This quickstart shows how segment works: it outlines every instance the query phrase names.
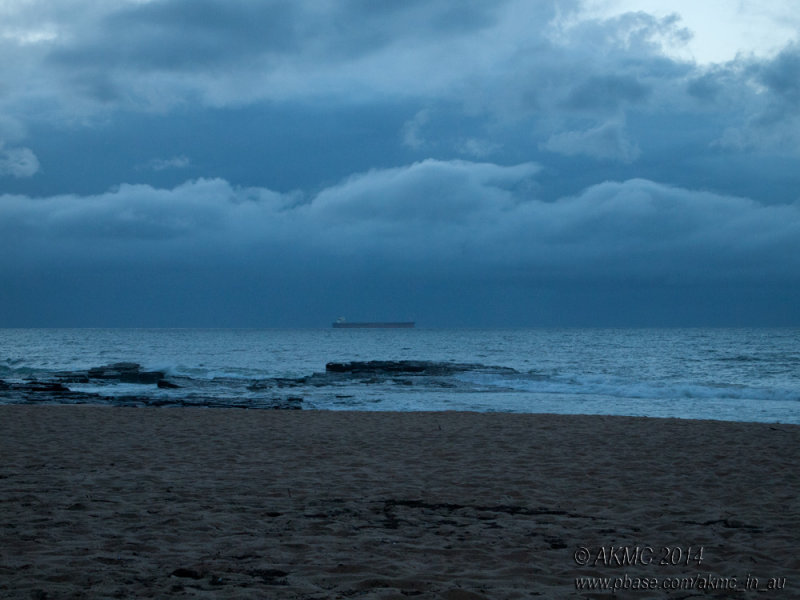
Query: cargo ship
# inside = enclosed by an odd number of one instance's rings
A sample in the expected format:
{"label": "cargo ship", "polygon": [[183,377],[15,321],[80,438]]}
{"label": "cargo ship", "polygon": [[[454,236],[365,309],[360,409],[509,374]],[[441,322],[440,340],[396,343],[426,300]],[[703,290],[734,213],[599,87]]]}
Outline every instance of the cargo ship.
{"label": "cargo ship", "polygon": [[332,325],[333,328],[414,328],[415,324],[412,320],[412,322],[349,322],[343,317],[339,317]]}

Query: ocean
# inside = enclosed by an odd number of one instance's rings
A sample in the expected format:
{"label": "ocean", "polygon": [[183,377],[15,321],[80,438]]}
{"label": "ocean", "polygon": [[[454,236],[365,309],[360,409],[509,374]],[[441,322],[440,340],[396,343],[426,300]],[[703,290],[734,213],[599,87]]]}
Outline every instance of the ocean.
{"label": "ocean", "polygon": [[[84,403],[141,406],[186,406],[401,411],[451,410],[575,414],[595,414],[791,423],[800,424],[800,329],[400,329],[0,329],[0,403]],[[325,368],[327,364],[356,362],[363,364]]]}

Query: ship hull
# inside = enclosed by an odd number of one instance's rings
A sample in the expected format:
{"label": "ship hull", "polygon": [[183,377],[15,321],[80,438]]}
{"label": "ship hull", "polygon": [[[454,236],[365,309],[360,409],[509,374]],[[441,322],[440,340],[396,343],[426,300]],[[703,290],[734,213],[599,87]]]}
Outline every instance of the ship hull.
{"label": "ship hull", "polygon": [[332,325],[333,328],[356,329],[365,328],[389,328],[393,329],[398,328],[406,329],[410,328],[414,328],[415,324],[414,322],[334,322]]}

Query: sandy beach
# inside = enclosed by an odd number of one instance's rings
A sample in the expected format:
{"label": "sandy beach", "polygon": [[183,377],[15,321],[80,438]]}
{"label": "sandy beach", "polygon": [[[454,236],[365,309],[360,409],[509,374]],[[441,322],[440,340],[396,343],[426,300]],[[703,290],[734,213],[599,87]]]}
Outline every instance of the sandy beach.
{"label": "sandy beach", "polygon": [[800,598],[800,426],[619,417],[450,413],[381,413],[0,405],[0,598],[442,598],[446,600],[548,598]]}

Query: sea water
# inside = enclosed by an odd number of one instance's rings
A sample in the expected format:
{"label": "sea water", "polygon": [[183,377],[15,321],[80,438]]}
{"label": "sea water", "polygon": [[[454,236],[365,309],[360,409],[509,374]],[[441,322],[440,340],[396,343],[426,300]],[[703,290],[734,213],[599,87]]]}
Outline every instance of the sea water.
{"label": "sea water", "polygon": [[[86,395],[82,401],[113,404],[266,408],[288,399],[305,409],[342,410],[455,410],[577,414],[598,414],[794,423],[800,423],[800,329],[416,329],[0,329],[0,379],[6,389],[22,382],[54,380],[60,373],[82,371],[119,362],[138,362],[143,370],[160,371],[179,388],[163,389],[155,385],[93,380],[68,384],[70,390]],[[326,362],[410,360],[469,365],[446,375],[428,376],[404,373],[381,376],[325,376]],[[0,388],[0,402],[60,402],[58,393],[21,398]]]}

